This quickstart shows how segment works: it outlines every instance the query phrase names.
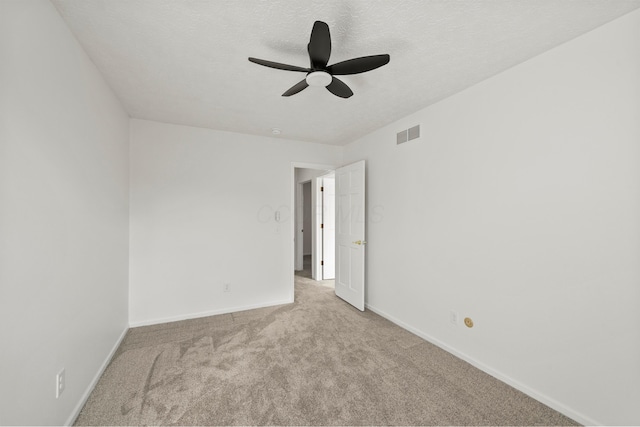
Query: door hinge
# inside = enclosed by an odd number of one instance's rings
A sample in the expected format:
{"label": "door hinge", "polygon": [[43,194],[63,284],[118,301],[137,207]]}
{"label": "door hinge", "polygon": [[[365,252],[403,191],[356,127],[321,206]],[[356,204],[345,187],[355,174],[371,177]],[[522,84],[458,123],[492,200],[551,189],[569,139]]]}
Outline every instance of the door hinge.
{"label": "door hinge", "polygon": [[324,225],[325,224],[321,224],[320,228],[323,229]]}
{"label": "door hinge", "polygon": [[324,265],[324,261],[322,259],[321,263],[322,267]]}
{"label": "door hinge", "polygon": [[324,187],[322,185],[320,189],[321,192],[324,191]]}

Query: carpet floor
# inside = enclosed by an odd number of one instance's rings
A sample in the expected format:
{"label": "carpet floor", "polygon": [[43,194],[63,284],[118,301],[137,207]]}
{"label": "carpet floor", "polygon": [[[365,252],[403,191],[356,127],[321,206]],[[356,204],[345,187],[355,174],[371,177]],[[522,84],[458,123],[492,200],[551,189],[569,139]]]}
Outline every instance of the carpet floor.
{"label": "carpet floor", "polygon": [[292,304],[190,320],[130,329],[77,419],[75,425],[577,425],[574,421],[370,311],[360,312],[336,297],[330,282],[319,282],[297,275],[295,287],[296,302]]}

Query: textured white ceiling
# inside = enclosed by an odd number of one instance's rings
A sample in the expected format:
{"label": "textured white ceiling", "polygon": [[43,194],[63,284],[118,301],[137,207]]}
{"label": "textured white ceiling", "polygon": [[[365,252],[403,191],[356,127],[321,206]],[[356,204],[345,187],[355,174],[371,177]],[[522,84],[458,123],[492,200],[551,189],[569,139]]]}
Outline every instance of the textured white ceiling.
{"label": "textured white ceiling", "polygon": [[[271,136],[273,126],[282,129],[281,138],[341,145],[427,106],[603,24],[640,6],[640,0],[328,0],[320,1],[274,0],[52,0],[59,11],[132,117],[244,133]],[[306,49],[314,20],[328,22],[333,44],[330,64],[354,57],[389,53],[392,61],[386,66],[363,74],[341,77],[355,93],[350,99],[337,98],[323,88],[311,87],[289,98],[280,95],[303,78],[305,74],[267,68],[248,62],[248,56],[307,67],[309,62]]]}

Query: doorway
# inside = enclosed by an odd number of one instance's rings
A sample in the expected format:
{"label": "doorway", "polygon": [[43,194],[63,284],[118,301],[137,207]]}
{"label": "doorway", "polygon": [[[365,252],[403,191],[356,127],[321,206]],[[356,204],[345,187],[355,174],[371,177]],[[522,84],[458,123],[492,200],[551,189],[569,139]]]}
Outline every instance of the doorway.
{"label": "doorway", "polygon": [[333,171],[325,168],[321,169],[294,167],[294,228],[294,278],[295,282],[333,287],[335,256],[335,181]]}
{"label": "doorway", "polygon": [[312,267],[312,250],[313,248],[311,235],[312,225],[312,188],[311,181],[302,183],[302,197],[303,201],[302,214],[302,242],[303,268],[296,274],[309,278],[313,278]]}
{"label": "doorway", "polygon": [[[298,280],[314,283],[323,283],[310,279],[296,276],[295,272],[303,269],[303,214],[303,183],[310,179],[312,199],[317,192],[318,178],[323,174],[334,173],[333,181],[335,185],[335,216],[334,251],[333,260],[335,268],[335,279],[331,280],[335,295],[361,311],[365,311],[365,244],[366,207],[365,200],[365,160],[360,160],[353,163],[338,167],[299,163],[292,162],[291,167],[291,204],[294,208],[293,220],[290,228],[292,240],[291,251],[291,263],[288,268],[291,273],[291,302],[295,302],[295,291]],[[314,253],[317,258],[317,241],[312,241],[312,277],[314,273]],[[317,205],[312,203],[312,222],[317,219]],[[313,178],[304,179],[301,175],[307,173],[313,174]],[[312,227],[312,240],[313,238],[313,231],[316,227]]]}

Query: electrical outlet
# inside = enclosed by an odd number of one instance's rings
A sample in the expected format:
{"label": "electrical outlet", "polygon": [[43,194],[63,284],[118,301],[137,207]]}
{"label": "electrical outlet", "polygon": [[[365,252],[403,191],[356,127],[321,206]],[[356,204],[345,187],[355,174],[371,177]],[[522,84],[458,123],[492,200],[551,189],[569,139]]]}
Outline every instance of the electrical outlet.
{"label": "electrical outlet", "polygon": [[64,391],[66,386],[65,369],[63,368],[56,376],[56,398],[59,398]]}
{"label": "electrical outlet", "polygon": [[231,284],[229,283],[224,283],[223,286],[223,292],[230,292],[231,290]]}
{"label": "electrical outlet", "polygon": [[458,313],[455,311],[451,310],[450,313],[450,322],[455,325],[459,324],[458,323]]}

